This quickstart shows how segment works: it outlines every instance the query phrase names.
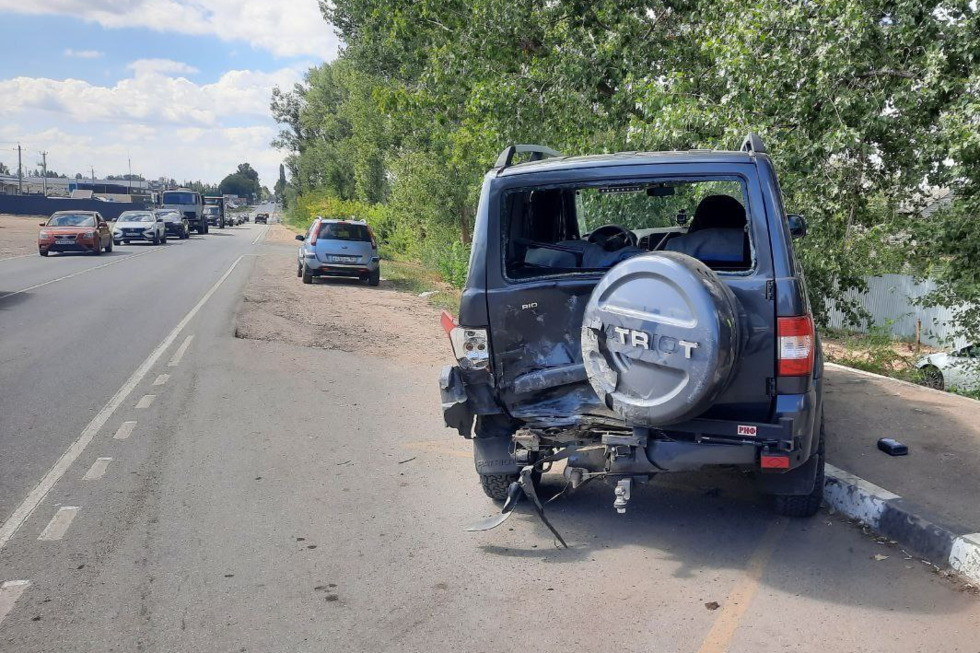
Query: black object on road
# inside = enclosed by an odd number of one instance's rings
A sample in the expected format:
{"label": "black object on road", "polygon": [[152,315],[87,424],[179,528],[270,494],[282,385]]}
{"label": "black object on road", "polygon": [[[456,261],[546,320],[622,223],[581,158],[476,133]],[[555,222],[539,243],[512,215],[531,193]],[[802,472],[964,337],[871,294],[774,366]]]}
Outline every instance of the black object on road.
{"label": "black object on road", "polygon": [[891,438],[880,438],[877,444],[880,450],[892,456],[903,456],[909,454],[908,446],[898,441]]}

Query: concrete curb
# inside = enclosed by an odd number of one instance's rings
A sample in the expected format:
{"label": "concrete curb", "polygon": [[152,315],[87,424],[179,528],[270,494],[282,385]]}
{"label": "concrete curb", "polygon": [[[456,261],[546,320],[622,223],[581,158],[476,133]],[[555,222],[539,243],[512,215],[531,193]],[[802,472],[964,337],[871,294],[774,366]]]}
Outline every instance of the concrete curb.
{"label": "concrete curb", "polygon": [[824,367],[854,373],[859,375],[888,381],[914,389],[936,394],[948,398],[980,404],[980,400],[950,392],[927,387],[925,386],[875,373],[836,363],[826,362]]}
{"label": "concrete curb", "polygon": [[947,523],[891,492],[828,464],[826,468],[825,501],[838,512],[863,523],[877,533],[899,543],[905,550],[953,570],[972,583],[980,583],[980,533]]}

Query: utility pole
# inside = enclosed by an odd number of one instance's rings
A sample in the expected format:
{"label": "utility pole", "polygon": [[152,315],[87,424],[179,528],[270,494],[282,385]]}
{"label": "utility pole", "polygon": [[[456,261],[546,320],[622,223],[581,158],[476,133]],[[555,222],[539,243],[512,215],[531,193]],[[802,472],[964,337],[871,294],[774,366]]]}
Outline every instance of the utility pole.
{"label": "utility pole", "polygon": [[47,194],[46,182],[47,178],[47,167],[46,160],[47,152],[45,151],[40,153],[42,157],[42,179],[43,193],[46,198]]}
{"label": "utility pole", "polygon": [[94,171],[94,166],[91,166],[91,170],[92,186],[93,186],[92,190],[93,194],[94,195],[96,187],[95,184],[96,183]]}
{"label": "utility pole", "polygon": [[22,149],[20,144],[18,143],[17,149],[18,153],[18,193],[22,195],[23,193],[22,187],[23,183],[22,164]]}

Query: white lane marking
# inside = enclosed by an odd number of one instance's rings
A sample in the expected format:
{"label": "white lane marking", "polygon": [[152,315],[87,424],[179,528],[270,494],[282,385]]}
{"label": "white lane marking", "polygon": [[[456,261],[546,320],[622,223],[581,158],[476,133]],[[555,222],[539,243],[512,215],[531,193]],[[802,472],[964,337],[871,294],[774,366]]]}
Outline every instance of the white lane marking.
{"label": "white lane marking", "polygon": [[165,384],[169,380],[170,376],[169,374],[162,374],[157,377],[157,379],[153,382],[153,386],[160,386]]}
{"label": "white lane marking", "polygon": [[127,440],[133,432],[137,424],[137,421],[127,421],[121,424],[114,436],[114,439],[119,440]]}
{"label": "white lane marking", "polygon": [[1,624],[20,596],[31,584],[29,580],[16,580],[12,581],[6,581],[0,584],[0,624]]}
{"label": "white lane marking", "polygon": [[69,506],[62,506],[56,513],[42,532],[38,539],[40,541],[56,541],[61,540],[67,531],[79,510],[79,507]]}
{"label": "white lane marking", "polygon": [[66,472],[112,415],[176,339],[187,325],[231,274],[244,257],[240,255],[162,342],[151,353],[117,392],[85,428],[76,440],[0,527],[0,551],[13,535],[32,513],[54,485]]}
{"label": "white lane marking", "polygon": [[193,334],[186,337],[184,341],[177,350],[167,365],[170,367],[176,367],[181,361],[184,355],[191,343],[194,337]]}
{"label": "white lane marking", "polygon": [[45,286],[76,277],[92,271],[100,269],[138,257],[148,255],[160,250],[154,249],[120,258],[109,262],[54,279],[19,290],[0,295],[0,300],[13,296],[35,290]]}
{"label": "white lane marking", "polygon": [[257,244],[264,239],[270,227],[266,225],[263,229],[256,237],[252,242],[252,246]]}
{"label": "white lane marking", "polygon": [[157,395],[151,395],[147,394],[142,397],[136,405],[136,409],[144,409],[149,407],[154,401]]}
{"label": "white lane marking", "polygon": [[109,464],[114,460],[110,457],[100,457],[94,462],[92,466],[81,479],[88,481],[92,480],[100,480],[105,474]]}
{"label": "white lane marking", "polygon": [[36,253],[31,253],[33,254],[28,254],[9,257],[4,258],[0,258],[0,262],[19,259],[30,257],[35,257],[40,255]]}

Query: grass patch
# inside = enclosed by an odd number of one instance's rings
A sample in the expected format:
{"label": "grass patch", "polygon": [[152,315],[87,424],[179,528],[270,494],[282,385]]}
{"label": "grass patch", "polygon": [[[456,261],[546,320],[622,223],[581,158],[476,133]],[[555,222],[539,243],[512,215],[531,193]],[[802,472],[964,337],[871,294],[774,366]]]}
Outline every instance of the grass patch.
{"label": "grass patch", "polygon": [[382,276],[390,282],[395,289],[417,295],[430,292],[435,293],[426,297],[427,301],[436,308],[447,310],[454,314],[459,310],[460,292],[441,280],[438,273],[427,269],[416,263],[408,261],[384,259],[382,265]]}

